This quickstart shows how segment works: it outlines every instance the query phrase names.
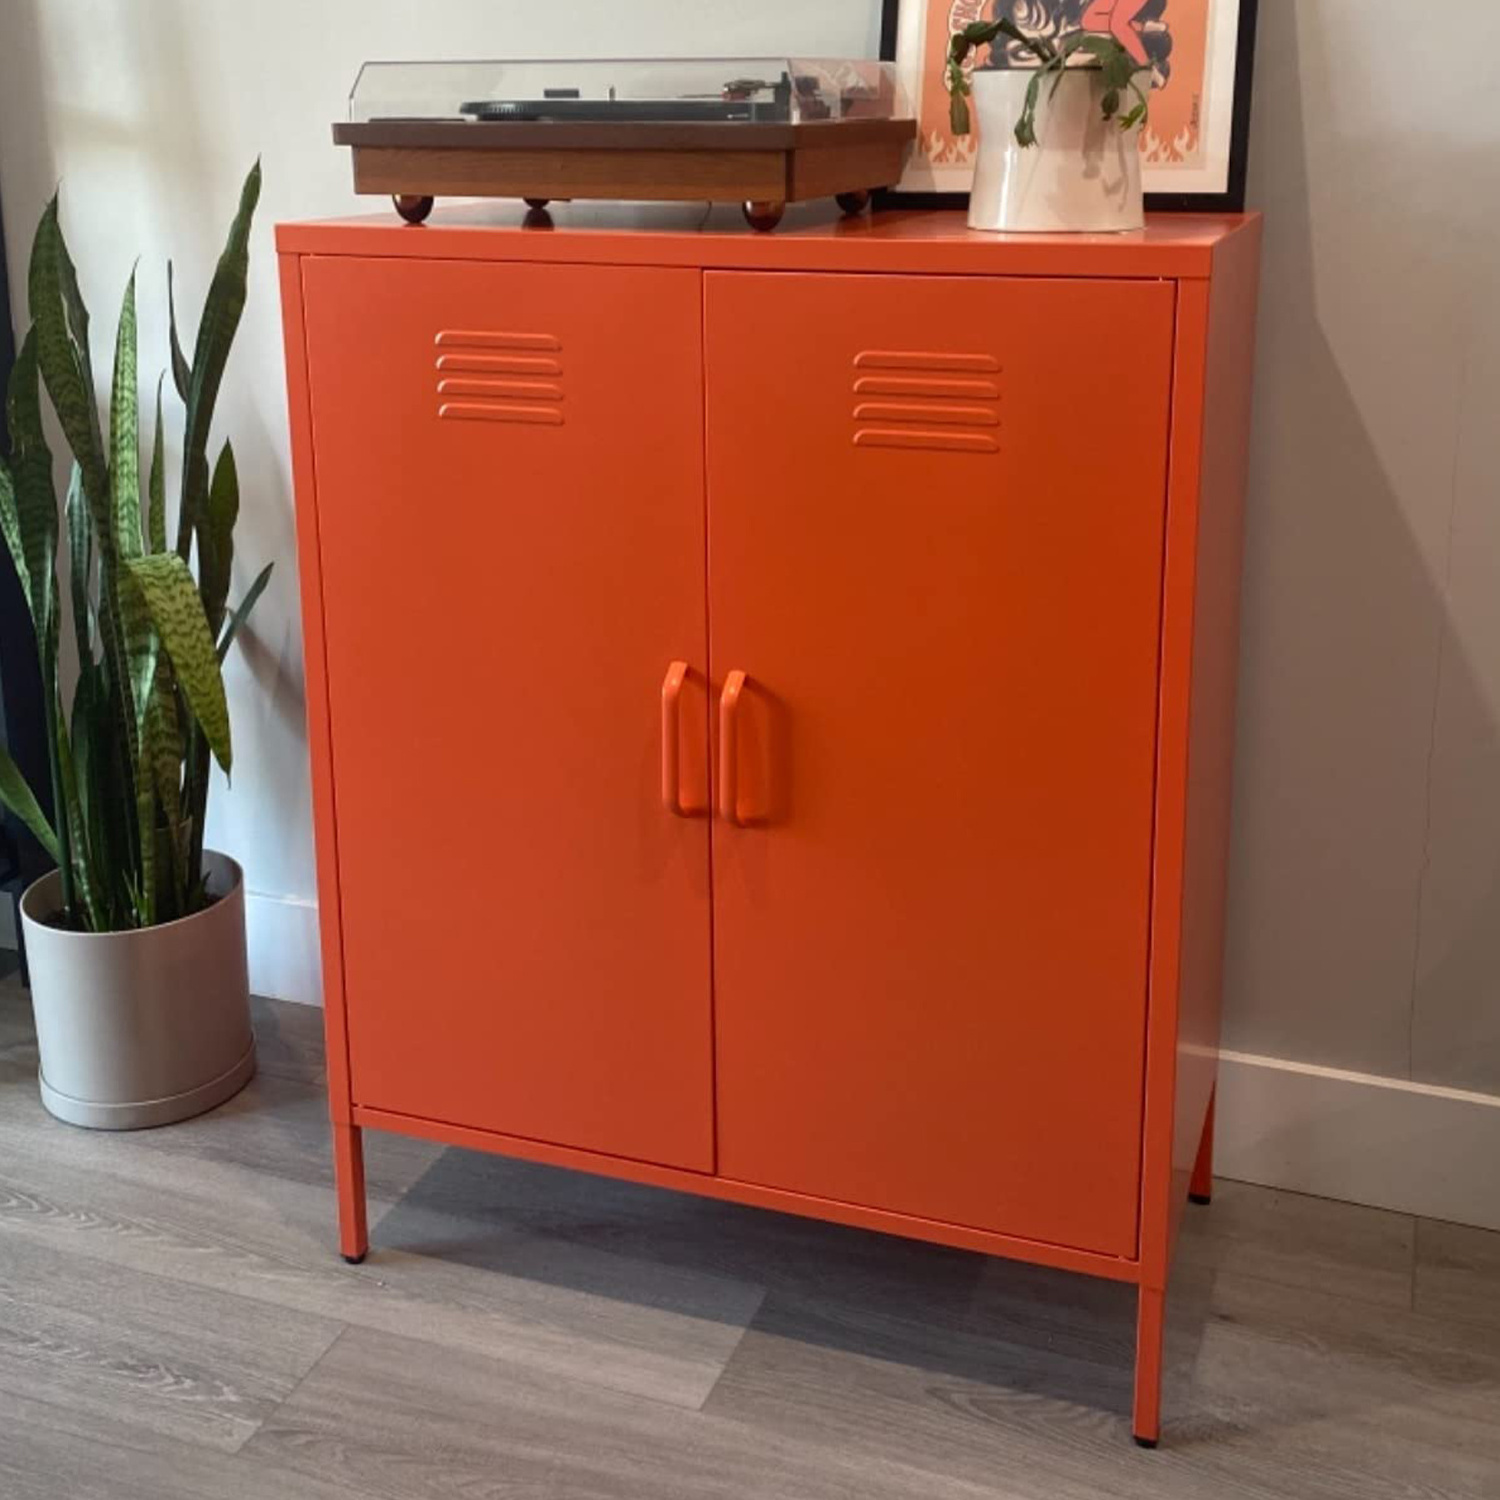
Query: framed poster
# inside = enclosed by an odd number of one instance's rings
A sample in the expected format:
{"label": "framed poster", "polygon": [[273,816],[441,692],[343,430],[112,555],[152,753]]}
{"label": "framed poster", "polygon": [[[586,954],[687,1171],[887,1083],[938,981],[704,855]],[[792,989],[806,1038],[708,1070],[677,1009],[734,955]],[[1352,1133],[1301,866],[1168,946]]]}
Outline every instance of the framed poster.
{"label": "framed poster", "polygon": [[[972,178],[975,137],[955,138],[950,131],[944,73],[949,37],[971,22],[1008,16],[1026,33],[1050,38],[1081,29],[1115,34],[1153,73],[1149,116],[1141,136],[1147,209],[1239,211],[1243,209],[1256,0],[883,0],[881,56],[895,63],[919,127],[902,181],[891,193],[892,201],[917,206],[963,207]],[[1030,54],[1002,40],[971,55],[979,67],[1027,67]]]}

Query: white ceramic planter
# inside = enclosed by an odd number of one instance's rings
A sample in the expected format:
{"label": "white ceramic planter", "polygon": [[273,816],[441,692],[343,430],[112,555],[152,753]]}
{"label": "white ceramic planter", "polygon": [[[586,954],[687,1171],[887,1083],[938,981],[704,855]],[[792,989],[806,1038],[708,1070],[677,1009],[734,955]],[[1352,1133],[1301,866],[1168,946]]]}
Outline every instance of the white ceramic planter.
{"label": "white ceramic planter", "polygon": [[968,222],[974,229],[1012,232],[1127,231],[1144,225],[1138,125],[1126,130],[1102,117],[1103,77],[1097,69],[1067,69],[1054,94],[1049,80],[1043,83],[1036,113],[1037,144],[1022,148],[1013,137],[1032,73],[1023,69],[980,69],[972,74],[972,99],[979,140]]}
{"label": "white ceramic planter", "polygon": [[219,898],[203,912],[149,929],[107,934],[76,933],[48,926],[42,919],[60,909],[60,881],[55,871],[34,883],[22,898],[21,908],[40,1058],[39,1080],[43,1104],[56,1118],[97,1129],[133,1129],[178,1121],[211,1109],[237,1093],[255,1072],[255,1045],[250,1019],[242,869],[232,858],[206,851],[204,867],[208,888]]}

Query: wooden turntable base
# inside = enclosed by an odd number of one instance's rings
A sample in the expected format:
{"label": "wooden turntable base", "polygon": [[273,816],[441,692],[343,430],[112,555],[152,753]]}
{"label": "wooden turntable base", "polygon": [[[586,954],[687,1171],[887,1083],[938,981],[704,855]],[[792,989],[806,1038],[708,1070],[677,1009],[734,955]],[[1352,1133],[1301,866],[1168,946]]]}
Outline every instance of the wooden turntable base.
{"label": "wooden turntable base", "polygon": [[758,230],[774,229],[788,203],[833,195],[848,213],[863,210],[871,191],[899,181],[906,147],[916,133],[911,119],[850,119],[801,123],[705,122],[501,122],[398,120],[334,124],[334,143],[351,147],[355,190],[360,194],[390,194],[403,217],[414,223],[425,219],[438,195],[518,198],[540,208],[553,199],[740,201],[748,221]]}

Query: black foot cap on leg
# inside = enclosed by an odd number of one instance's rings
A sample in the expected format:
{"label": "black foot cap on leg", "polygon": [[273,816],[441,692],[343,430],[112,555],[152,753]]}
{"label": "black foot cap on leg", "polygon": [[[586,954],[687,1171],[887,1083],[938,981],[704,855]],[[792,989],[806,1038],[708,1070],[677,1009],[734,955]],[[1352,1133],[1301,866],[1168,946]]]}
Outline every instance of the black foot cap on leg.
{"label": "black foot cap on leg", "polygon": [[1190,1203],[1201,1206],[1206,1206],[1210,1204],[1212,1199],[1210,1194],[1189,1193],[1188,1197]]}
{"label": "black foot cap on leg", "polygon": [[1148,1438],[1137,1435],[1133,1435],[1135,1444],[1139,1447],[1149,1450],[1155,1450],[1158,1446],[1158,1439],[1154,1438]]}
{"label": "black foot cap on leg", "polygon": [[346,1254],[342,1257],[347,1264],[354,1265],[360,1265],[365,1261],[367,1252],[362,1252],[357,1255],[350,1255]]}

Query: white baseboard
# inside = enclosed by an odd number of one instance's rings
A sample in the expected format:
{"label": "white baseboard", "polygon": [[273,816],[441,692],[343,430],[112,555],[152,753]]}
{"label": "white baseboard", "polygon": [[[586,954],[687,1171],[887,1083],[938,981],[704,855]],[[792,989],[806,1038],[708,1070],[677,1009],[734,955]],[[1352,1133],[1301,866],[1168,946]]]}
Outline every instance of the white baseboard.
{"label": "white baseboard", "polygon": [[315,901],[246,891],[246,911],[250,982],[253,993],[270,998],[319,1005],[322,999],[321,972],[317,905]]}
{"label": "white baseboard", "polygon": [[1234,1052],[1221,1054],[1216,1117],[1215,1170],[1221,1176],[1500,1231],[1500,1096],[1472,1092]]}

